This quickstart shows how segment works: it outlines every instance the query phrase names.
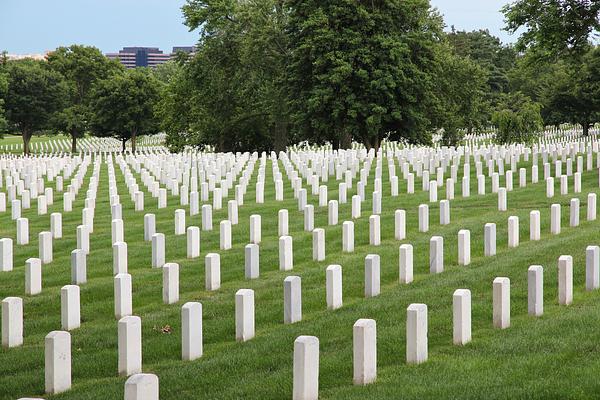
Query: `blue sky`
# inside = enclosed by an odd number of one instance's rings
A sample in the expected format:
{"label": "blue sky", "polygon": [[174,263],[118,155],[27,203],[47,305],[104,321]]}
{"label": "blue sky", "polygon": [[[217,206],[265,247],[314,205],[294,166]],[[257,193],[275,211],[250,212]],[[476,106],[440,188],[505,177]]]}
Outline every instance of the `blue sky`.
{"label": "blue sky", "polygon": [[[198,34],[187,30],[182,23],[181,7],[186,0],[0,0],[0,50],[6,50],[10,53],[42,53],[62,45],[79,44],[93,45],[105,52],[115,52],[124,46],[157,46],[168,52],[172,46],[193,45],[197,40]],[[487,27],[492,34],[499,36],[506,42],[515,40],[502,30],[503,24],[503,17],[499,10],[508,0],[431,0],[432,5],[440,10],[448,27],[453,24],[458,29],[472,30]]]}
{"label": "blue sky", "polygon": [[505,43],[511,43],[516,41],[517,37],[502,30],[504,27],[504,17],[500,10],[504,5],[513,0],[430,0],[431,5],[437,8],[443,14],[448,30],[452,24],[459,30],[465,30],[469,31],[479,29],[487,28],[494,35],[498,37]]}

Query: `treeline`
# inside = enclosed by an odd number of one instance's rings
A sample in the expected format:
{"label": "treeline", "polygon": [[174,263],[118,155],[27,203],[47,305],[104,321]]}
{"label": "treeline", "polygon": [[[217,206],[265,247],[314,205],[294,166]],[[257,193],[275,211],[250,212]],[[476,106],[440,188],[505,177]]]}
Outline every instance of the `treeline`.
{"label": "treeline", "polygon": [[429,144],[434,133],[441,133],[445,145],[459,144],[463,134],[495,127],[498,142],[530,142],[543,126],[568,122],[582,125],[585,135],[592,124],[600,120],[600,50],[589,43],[589,37],[598,27],[599,5],[585,0],[517,0],[504,8],[509,30],[525,29],[515,46],[506,46],[487,31],[444,31],[443,19],[427,0],[375,0],[363,1],[333,0],[188,0],[183,10],[185,24],[200,34],[196,56],[189,58],[185,55],[154,69],[125,70],[117,63],[107,59],[95,48],[74,45],[51,52],[46,62],[5,60],[0,63],[0,128],[21,133],[26,147],[33,132],[47,131],[68,133],[76,149],[76,139],[86,133],[130,140],[134,149],[136,136],[164,131],[172,151],[187,146],[210,146],[218,151],[282,150],[292,143],[331,143],[334,148],[347,148],[354,140],[370,148],[378,148],[383,139]]}
{"label": "treeline", "polygon": [[123,141],[123,150],[126,142],[130,140],[134,152],[136,136],[160,133],[160,121],[156,112],[163,88],[153,72],[146,69],[125,70],[118,62],[109,60],[96,48],[77,45],[61,47],[50,53],[45,61],[27,59],[12,61],[7,60],[5,54],[0,61],[0,96],[3,116],[0,125],[6,131],[22,135],[25,154],[29,154],[29,141],[35,133],[63,133],[71,136],[73,153],[77,151],[77,139],[87,134],[104,137],[111,136]]}

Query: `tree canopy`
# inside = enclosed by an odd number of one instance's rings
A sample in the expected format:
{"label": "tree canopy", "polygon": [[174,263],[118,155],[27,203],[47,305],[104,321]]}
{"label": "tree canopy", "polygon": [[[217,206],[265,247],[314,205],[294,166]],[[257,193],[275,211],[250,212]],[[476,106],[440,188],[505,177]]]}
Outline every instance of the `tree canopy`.
{"label": "tree canopy", "polygon": [[520,92],[515,92],[501,96],[502,100],[498,106],[492,117],[492,121],[497,127],[496,140],[501,143],[529,143],[534,139],[535,135],[542,127],[542,120],[540,112],[540,104],[532,101],[531,99]]}
{"label": "tree canopy", "polygon": [[82,137],[89,128],[89,122],[92,112],[89,108],[91,90],[95,83],[112,75],[123,69],[120,64],[105,57],[97,48],[79,45],[74,45],[67,47],[60,47],[50,53],[47,59],[49,67],[63,75],[69,88],[68,95],[65,100],[65,107],[54,117],[54,127],[69,134],[72,139],[72,152],[76,151],[76,139]]}
{"label": "tree canopy", "polygon": [[136,152],[136,137],[142,135],[154,134],[159,132],[159,124],[156,115],[156,108],[160,93],[160,84],[146,69],[133,69],[98,82],[93,90],[90,107],[94,110],[91,121],[91,129],[96,136],[111,136],[121,140],[125,151],[125,143],[131,139],[132,151]]}
{"label": "tree canopy", "polygon": [[8,88],[8,77],[6,73],[5,74],[1,68],[0,71],[0,134],[6,131],[7,123],[5,116],[4,105],[4,98],[6,95]]}
{"label": "tree canopy", "polygon": [[584,52],[589,48],[589,37],[600,29],[600,2],[595,0],[518,0],[506,5],[503,9],[507,24],[507,30],[512,33],[516,33],[521,29],[525,30],[520,35],[517,44],[517,48],[522,51],[528,48],[533,48],[537,50],[539,55],[552,56],[571,56],[575,54]]}
{"label": "tree canopy", "polygon": [[29,154],[29,143],[32,135],[36,132],[51,128],[51,123],[57,112],[64,107],[68,87],[63,78],[60,74],[48,68],[47,63],[43,61],[25,60],[8,62],[4,67],[8,76],[8,86],[4,100],[9,130],[23,136],[25,154]]}

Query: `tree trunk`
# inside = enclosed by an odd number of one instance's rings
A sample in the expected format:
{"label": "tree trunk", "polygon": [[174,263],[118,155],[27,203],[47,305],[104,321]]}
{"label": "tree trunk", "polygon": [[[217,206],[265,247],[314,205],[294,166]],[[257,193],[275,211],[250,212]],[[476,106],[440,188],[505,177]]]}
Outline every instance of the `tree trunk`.
{"label": "tree trunk", "polygon": [[76,153],[77,151],[77,144],[76,146],[77,140],[77,135],[78,134],[74,133],[71,135],[72,139],[72,146],[71,151],[72,153]]}
{"label": "tree trunk", "polygon": [[277,154],[281,151],[285,151],[286,149],[288,139],[287,136],[287,130],[286,123],[279,117],[275,123],[275,128],[274,149]]}
{"label": "tree trunk", "polygon": [[30,150],[29,146],[32,134],[27,130],[23,130],[22,134],[24,147],[23,149],[24,153],[24,155],[28,156],[30,154]]}
{"label": "tree trunk", "polygon": [[219,137],[217,145],[215,150],[217,151],[215,152],[223,152],[224,150],[225,145],[224,144],[224,133],[222,133]]}
{"label": "tree trunk", "polygon": [[126,149],[126,143],[127,139],[123,138],[122,141],[122,152],[124,153]]}
{"label": "tree trunk", "polygon": [[590,125],[586,118],[586,120],[582,123],[583,130],[583,134],[586,138],[589,134],[589,127]]}
{"label": "tree trunk", "polygon": [[132,153],[135,153],[136,151],[136,132],[133,132],[131,138]]}
{"label": "tree trunk", "polygon": [[340,133],[339,138],[339,147],[343,149],[347,149],[351,148],[351,145],[352,139],[351,135],[346,132],[342,130]]}
{"label": "tree trunk", "polygon": [[371,152],[370,151],[373,147],[373,143],[371,142],[371,138],[367,135],[362,135],[362,141],[366,148],[367,152]]}
{"label": "tree trunk", "polygon": [[332,146],[333,150],[338,150],[340,147],[340,141],[338,137],[337,137],[332,140]]}

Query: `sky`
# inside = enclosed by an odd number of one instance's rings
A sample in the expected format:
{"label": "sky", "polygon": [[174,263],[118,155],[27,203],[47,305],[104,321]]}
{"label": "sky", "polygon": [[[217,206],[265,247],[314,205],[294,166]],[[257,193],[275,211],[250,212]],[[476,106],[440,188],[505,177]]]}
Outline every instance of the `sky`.
{"label": "sky", "polygon": [[[92,45],[104,52],[116,52],[125,46],[147,46],[158,47],[169,53],[173,46],[194,45],[198,38],[198,32],[189,32],[182,22],[181,7],[186,0],[0,0],[0,51],[5,50],[12,54],[39,54],[57,47],[78,44]],[[448,29],[452,25],[461,30],[470,30],[488,28],[492,34],[500,37],[503,42],[512,42],[516,39],[503,31],[503,17],[499,10],[508,0],[430,0],[432,5],[442,13]]]}
{"label": "sky", "polygon": [[504,26],[504,17],[500,10],[504,5],[512,1],[506,0],[430,0],[431,5],[439,10],[444,17],[444,21],[447,26],[448,31],[453,24],[457,30],[466,30],[468,31],[487,28],[491,34],[500,38],[505,43],[513,43],[518,38],[503,30]]}

